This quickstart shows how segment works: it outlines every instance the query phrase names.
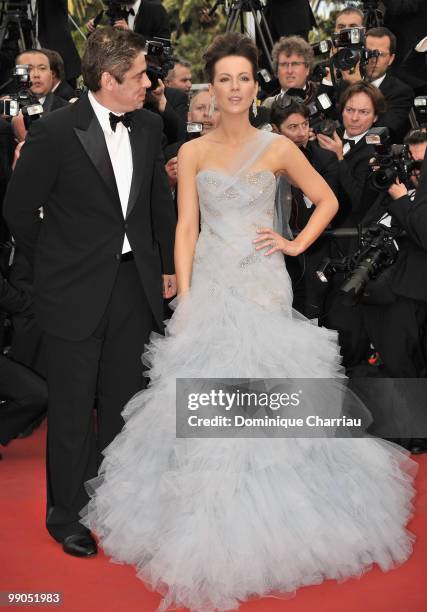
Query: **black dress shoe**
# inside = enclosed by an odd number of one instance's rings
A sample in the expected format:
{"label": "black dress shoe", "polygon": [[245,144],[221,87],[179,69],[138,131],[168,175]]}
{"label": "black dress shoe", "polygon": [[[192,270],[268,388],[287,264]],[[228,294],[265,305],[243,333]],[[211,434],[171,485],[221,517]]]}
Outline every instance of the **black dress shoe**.
{"label": "black dress shoe", "polygon": [[90,534],[78,533],[66,537],[62,542],[64,552],[71,555],[79,557],[87,557],[97,555],[97,546],[95,541]]}

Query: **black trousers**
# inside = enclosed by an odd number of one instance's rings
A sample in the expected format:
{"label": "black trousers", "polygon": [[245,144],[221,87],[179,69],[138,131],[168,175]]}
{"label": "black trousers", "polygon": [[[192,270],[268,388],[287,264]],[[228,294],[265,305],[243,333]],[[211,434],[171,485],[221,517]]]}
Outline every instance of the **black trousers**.
{"label": "black trousers", "polygon": [[[79,522],[79,511],[87,504],[88,497],[83,483],[95,476],[102,457],[101,452],[121,430],[124,422],[120,414],[128,400],[144,386],[141,355],[155,323],[133,260],[120,264],[115,284],[104,314],[92,336],[80,341],[73,341],[46,335],[49,398],[48,415],[47,484],[47,529],[54,538],[60,541],[69,535],[86,530]],[[95,402],[97,418],[93,418]]]}
{"label": "black trousers", "polygon": [[45,381],[30,369],[0,354],[0,399],[4,401],[0,406],[0,444],[5,445],[21,433],[44,414],[47,408],[47,386]]}
{"label": "black trousers", "polygon": [[403,297],[397,296],[396,301],[388,305],[362,305],[363,322],[371,341],[380,355],[384,364],[384,375],[394,378],[415,378],[427,376],[427,303]]}

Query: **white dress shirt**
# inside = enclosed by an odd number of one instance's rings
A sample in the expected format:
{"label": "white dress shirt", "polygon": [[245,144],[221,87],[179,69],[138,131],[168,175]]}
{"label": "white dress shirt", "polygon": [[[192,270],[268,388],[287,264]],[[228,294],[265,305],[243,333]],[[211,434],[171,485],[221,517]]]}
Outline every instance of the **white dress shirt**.
{"label": "white dress shirt", "polygon": [[379,88],[382,83],[386,77],[387,75],[387,73],[382,76],[372,81],[371,80],[371,84],[377,88]]}
{"label": "white dress shirt", "polygon": [[134,30],[134,28],[135,18],[137,14],[141,4],[141,0],[136,0],[132,6],[133,12],[134,10],[134,15],[129,14],[128,19],[128,25],[130,29],[130,30]]}
{"label": "white dress shirt", "polygon": [[[367,135],[367,131],[361,134],[354,137],[349,137],[346,131],[345,130],[343,137],[345,139],[351,140],[356,144],[363,138]],[[343,155],[345,156],[351,148],[351,146],[349,143],[345,143],[343,147]]]}
{"label": "white dress shirt", "polygon": [[[111,128],[109,117],[110,110],[99,103],[93,93],[89,92],[88,97],[97,118],[103,131],[107,147],[114,173],[124,218],[125,218],[128,204],[132,180],[133,168],[132,152],[128,130],[120,121],[116,126],[115,133]],[[124,241],[122,247],[122,253],[132,251],[127,237],[125,233]]]}

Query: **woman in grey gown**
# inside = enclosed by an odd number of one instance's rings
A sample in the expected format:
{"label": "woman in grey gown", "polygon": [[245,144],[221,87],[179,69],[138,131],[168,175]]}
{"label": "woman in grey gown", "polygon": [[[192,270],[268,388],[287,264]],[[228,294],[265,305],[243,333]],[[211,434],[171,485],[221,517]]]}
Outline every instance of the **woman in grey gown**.
{"label": "woman in grey gown", "polygon": [[[288,596],[301,586],[360,575],[376,562],[385,571],[404,561],[411,555],[413,536],[405,529],[412,510],[414,464],[400,447],[372,438],[181,438],[176,436],[176,378],[270,378],[344,379],[335,332],[317,327],[292,310],[292,292],[283,257],[301,254],[317,238],[337,211],[337,201],[324,180],[313,170],[297,147],[284,137],[254,130],[247,115],[256,94],[257,50],[249,39],[234,32],[216,38],[206,53],[207,71],[221,116],[220,126],[205,136],[183,145],[178,156],[179,208],[175,254],[179,294],[176,309],[164,336],[153,337],[143,357],[149,366],[150,386],[131,400],[124,410],[125,427],[106,451],[98,478],[88,484],[93,498],[83,512],[83,522],[95,531],[105,552],[117,561],[136,565],[139,578],[164,595],[159,609],[182,605],[196,611],[237,609],[241,601],[256,596]],[[298,186],[317,207],[308,224],[294,241],[286,240],[273,229],[276,177],[280,174]],[[310,408],[319,415],[328,409],[329,396],[320,393]]]}

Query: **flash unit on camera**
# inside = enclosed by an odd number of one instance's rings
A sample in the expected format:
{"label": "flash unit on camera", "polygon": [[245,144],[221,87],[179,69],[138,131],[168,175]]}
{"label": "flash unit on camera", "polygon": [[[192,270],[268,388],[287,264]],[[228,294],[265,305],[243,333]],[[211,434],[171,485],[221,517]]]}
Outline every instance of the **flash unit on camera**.
{"label": "flash unit on camera", "polygon": [[387,127],[380,127],[376,128],[371,128],[368,132],[365,138],[367,144],[373,145],[377,145],[384,144],[388,140],[389,136],[389,131]]}
{"label": "flash unit on camera", "polygon": [[423,107],[427,106],[427,96],[419,96],[414,99],[414,106],[417,107]]}

